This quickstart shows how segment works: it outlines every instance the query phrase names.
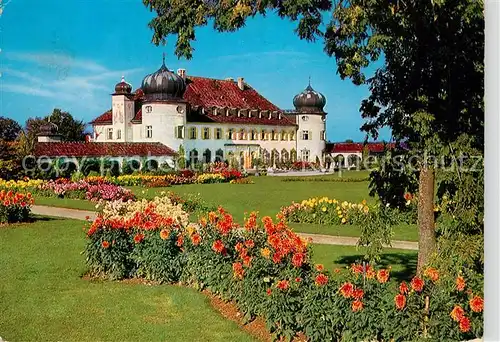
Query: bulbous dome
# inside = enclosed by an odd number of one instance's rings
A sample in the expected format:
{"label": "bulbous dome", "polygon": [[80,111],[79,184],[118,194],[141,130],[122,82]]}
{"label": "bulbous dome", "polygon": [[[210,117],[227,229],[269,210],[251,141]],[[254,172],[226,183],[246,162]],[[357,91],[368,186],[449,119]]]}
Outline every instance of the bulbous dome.
{"label": "bulbous dome", "polygon": [[58,135],[58,126],[55,124],[49,121],[49,122],[42,124],[39,129],[40,130],[38,135],[47,136]]}
{"label": "bulbous dome", "polygon": [[132,87],[130,83],[125,82],[124,76],[122,76],[122,79],[120,83],[116,84],[115,89],[115,94],[130,94],[132,90]]}
{"label": "bulbous dome", "polygon": [[165,60],[163,58],[163,63],[159,70],[154,73],[148,75],[143,79],[141,88],[144,93],[147,100],[166,100],[181,99],[186,89],[186,84],[183,78],[167,68],[165,64]]}
{"label": "bulbous dome", "polygon": [[297,111],[306,112],[323,112],[323,109],[326,104],[326,99],[324,95],[316,91],[312,88],[310,84],[304,89],[304,91],[296,95],[293,100],[293,103]]}

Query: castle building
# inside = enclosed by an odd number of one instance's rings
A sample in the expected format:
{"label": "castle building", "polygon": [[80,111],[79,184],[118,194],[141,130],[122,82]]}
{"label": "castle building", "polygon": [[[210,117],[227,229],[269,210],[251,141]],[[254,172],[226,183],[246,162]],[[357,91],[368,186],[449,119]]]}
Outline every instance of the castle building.
{"label": "castle building", "polygon": [[94,119],[91,123],[93,130],[92,142],[106,144],[124,143],[132,146],[139,143],[154,143],[161,144],[176,152],[183,145],[186,159],[193,163],[205,163],[227,160],[234,156],[245,169],[251,168],[252,159],[260,157],[272,164],[282,161],[299,160],[314,162],[318,158],[322,161],[324,156],[326,131],[325,97],[308,85],[305,90],[293,98],[294,109],[285,111],[279,108],[246,83],[243,78],[221,80],[187,75],[185,69],[179,69],[175,72],[167,69],[164,59],[162,66],[155,72],[144,77],[141,87],[132,92],[132,86],[123,79],[115,87],[115,91],[111,96],[111,109]]}

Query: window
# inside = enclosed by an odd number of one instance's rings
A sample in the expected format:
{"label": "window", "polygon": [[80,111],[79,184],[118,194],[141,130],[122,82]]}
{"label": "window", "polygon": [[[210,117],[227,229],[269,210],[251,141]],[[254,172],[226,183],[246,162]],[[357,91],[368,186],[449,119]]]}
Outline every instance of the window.
{"label": "window", "polygon": [[262,140],[266,140],[267,136],[266,137],[266,132],[267,131],[263,130],[261,132],[261,138]]}
{"label": "window", "polygon": [[121,139],[121,130],[117,130],[117,139]]}
{"label": "window", "polygon": [[290,132],[289,138],[290,136],[290,141],[294,141],[295,139],[295,131],[291,131],[293,132]]}
{"label": "window", "polygon": [[108,140],[112,140],[113,138],[113,128],[108,128],[107,131],[107,138]]}
{"label": "window", "polygon": [[232,140],[234,137],[234,129],[230,128],[227,131],[227,139]]}
{"label": "window", "polygon": [[310,151],[306,149],[305,149],[301,151],[301,157],[302,161],[306,161],[307,162],[309,161]]}
{"label": "window", "polygon": [[324,130],[320,132],[320,140],[325,140],[325,131]]}
{"label": "window", "polygon": [[281,134],[281,140],[283,141],[287,140],[286,137],[287,139],[287,135],[286,131],[282,131]]}
{"label": "window", "polygon": [[211,151],[210,149],[206,149],[203,153],[203,162],[208,164],[209,163],[211,162]]}
{"label": "window", "polygon": [[152,126],[146,126],[146,138],[152,138]]}
{"label": "window", "polygon": [[204,126],[203,131],[202,139],[206,139],[204,140],[210,139],[210,128],[206,127],[205,128]]}
{"label": "window", "polygon": [[197,131],[196,127],[190,127],[189,130],[189,139],[193,139],[191,140],[197,139]]}
{"label": "window", "polygon": [[195,149],[194,149],[189,152],[189,162],[190,166],[193,166],[197,164],[198,162],[198,151]]}
{"label": "window", "polygon": [[246,131],[243,129],[241,129],[239,135],[240,140],[246,140]]}
{"label": "window", "polygon": [[219,140],[222,139],[222,129],[220,128],[215,128],[215,139]]}
{"label": "window", "polygon": [[152,106],[146,106],[145,109],[146,113],[151,113],[152,111]]}
{"label": "window", "polygon": [[256,140],[258,139],[257,135],[258,136],[257,132],[254,130],[252,130],[251,133],[250,139],[252,140]]}
{"label": "window", "polygon": [[304,131],[306,130],[302,131],[302,140],[309,140],[309,131]]}
{"label": "window", "polygon": [[271,133],[271,140],[277,140],[277,136],[276,131],[272,130]]}
{"label": "window", "polygon": [[322,117],[321,118],[324,123],[326,120],[326,115],[322,115]]}
{"label": "window", "polygon": [[184,137],[184,126],[177,126],[175,129],[175,137],[178,139],[183,139]]}
{"label": "window", "polygon": [[302,116],[302,120],[304,121],[308,121],[309,117],[308,119],[308,116]]}
{"label": "window", "polygon": [[222,149],[218,149],[216,152],[215,157],[215,161],[218,162],[222,162],[224,159],[223,160],[224,154]]}

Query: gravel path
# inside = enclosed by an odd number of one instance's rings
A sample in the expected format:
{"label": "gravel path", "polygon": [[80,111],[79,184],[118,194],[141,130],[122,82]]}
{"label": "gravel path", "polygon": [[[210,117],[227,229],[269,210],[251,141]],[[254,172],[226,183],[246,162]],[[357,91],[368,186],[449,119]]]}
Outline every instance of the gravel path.
{"label": "gravel path", "polygon": [[[81,210],[64,208],[36,205],[32,205],[32,213],[38,215],[69,218],[71,219],[86,220],[88,216],[92,221],[96,216],[96,212]],[[316,234],[299,233],[297,232],[298,235],[307,238],[311,238],[313,243],[321,244],[336,245],[356,246],[359,238],[353,237],[336,236]],[[408,250],[418,250],[418,243],[409,241],[392,241],[391,246],[392,248]]]}

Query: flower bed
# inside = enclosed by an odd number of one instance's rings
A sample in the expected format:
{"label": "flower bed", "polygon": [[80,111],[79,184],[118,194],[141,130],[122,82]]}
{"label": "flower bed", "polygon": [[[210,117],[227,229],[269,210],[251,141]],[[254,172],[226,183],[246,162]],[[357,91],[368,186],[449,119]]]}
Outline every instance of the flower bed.
{"label": "flower bed", "polygon": [[296,171],[309,170],[309,171],[312,170],[316,169],[313,163],[302,161],[297,161],[292,164],[291,169]]}
{"label": "flower bed", "polygon": [[31,210],[31,205],[33,205],[34,201],[30,193],[25,194],[23,193],[15,192],[11,190],[8,191],[2,190],[0,192],[0,223],[11,223],[24,222],[28,221]]}
{"label": "flower bed", "polygon": [[371,210],[364,199],[361,203],[350,203],[345,201],[341,202],[335,199],[330,199],[326,197],[305,199],[300,203],[292,202],[291,206],[282,207],[280,214],[290,222],[303,223],[330,224],[359,224]]}
{"label": "flower bed", "polygon": [[245,221],[244,227],[238,227],[231,216],[222,209],[210,213],[196,225],[187,224],[187,217],[164,198],[155,200],[165,204],[165,210],[159,210],[159,205],[143,201],[140,208],[121,203],[107,205],[111,216],[106,211],[93,222],[87,234],[89,240],[86,249],[87,261],[91,275],[115,279],[136,277],[163,282],[181,282],[199,289],[207,289],[225,299],[234,300],[247,321],[259,315],[266,320],[268,328],[275,338],[285,337],[291,338],[301,331],[312,341],[339,340],[418,340],[425,337],[431,340],[465,340],[481,336],[483,301],[481,295],[482,286],[462,277],[440,274],[437,270],[429,268],[422,277],[414,277],[410,284],[390,282],[390,269],[376,269],[370,266],[354,265],[349,269],[329,273],[320,265],[312,265],[308,243],[290,231],[283,221],[274,222],[269,216],[260,220],[254,212]]}

